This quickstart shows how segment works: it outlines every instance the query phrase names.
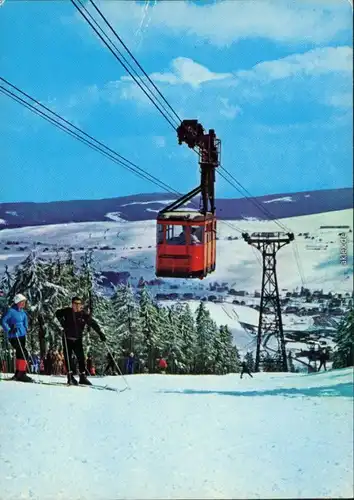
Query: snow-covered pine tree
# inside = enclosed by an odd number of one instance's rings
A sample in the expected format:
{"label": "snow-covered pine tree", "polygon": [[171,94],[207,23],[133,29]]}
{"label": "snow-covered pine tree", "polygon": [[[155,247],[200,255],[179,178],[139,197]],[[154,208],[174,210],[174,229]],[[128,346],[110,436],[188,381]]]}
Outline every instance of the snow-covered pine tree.
{"label": "snow-covered pine tree", "polygon": [[[91,250],[87,250],[82,257],[82,263],[77,273],[75,273],[77,276],[77,288],[75,292],[78,295],[86,302],[87,306],[86,308],[89,313],[91,313],[90,309],[93,307],[93,300],[91,296],[96,284],[96,277],[94,272],[93,251]],[[71,263],[65,262],[69,273],[71,268]]]}
{"label": "snow-covered pine tree", "polygon": [[[98,291],[99,287],[98,282],[99,276],[95,271],[95,263],[92,250],[87,250],[81,258],[82,263],[79,269],[76,272],[74,267],[73,283],[76,283],[76,289],[72,291],[74,295],[78,295],[83,301],[85,304],[84,310],[90,315],[95,316],[96,307],[99,301],[99,296]],[[91,328],[88,326],[84,339],[84,346],[86,351],[90,350],[91,346]],[[68,252],[65,264],[69,277],[72,273],[72,255]],[[97,335],[93,334],[93,341],[96,345],[98,341]]]}
{"label": "snow-covered pine tree", "polygon": [[149,371],[152,374],[155,370],[155,365],[157,353],[157,349],[160,343],[160,335],[158,311],[146,286],[144,286],[140,293],[140,313],[141,329],[144,341],[144,360]]}
{"label": "snow-covered pine tree", "polygon": [[13,283],[9,295],[9,302],[11,303],[15,294],[22,293],[27,297],[28,301],[29,331],[28,336],[30,350],[35,353],[40,347],[41,355],[43,355],[46,349],[44,338],[48,336],[50,341],[53,332],[58,328],[56,323],[54,314],[56,310],[67,297],[67,290],[58,284],[51,282],[48,278],[48,264],[43,260],[37,257],[35,252],[31,252],[28,256],[15,270]]}
{"label": "snow-covered pine tree", "polygon": [[354,365],[354,309],[349,310],[344,319],[340,324],[337,331],[336,335],[334,339],[337,344],[335,350],[333,354],[333,368],[336,369],[349,367]]}
{"label": "snow-covered pine tree", "polygon": [[116,336],[121,354],[127,355],[131,352],[134,352],[139,358],[143,351],[143,337],[141,329],[139,309],[139,305],[137,301],[133,290],[130,284],[121,284],[116,287],[113,295],[111,298],[112,309],[114,314],[115,336]]}
{"label": "snow-covered pine tree", "polygon": [[217,335],[218,329],[215,322],[210,318],[210,313],[206,308],[204,302],[201,302],[197,310],[196,321],[197,340],[196,345],[196,373],[203,374],[212,373],[215,356],[215,345],[214,340]]}
{"label": "snow-covered pine tree", "polygon": [[70,291],[71,295],[77,294],[77,290],[80,286],[80,282],[78,269],[76,267],[73,259],[73,255],[71,250],[67,250],[66,254],[63,256],[60,255],[59,250],[57,250],[55,259],[54,264],[54,273],[56,282],[65,288]]}
{"label": "snow-covered pine tree", "polygon": [[7,264],[5,267],[5,271],[3,275],[0,280],[0,290],[1,294],[0,297],[0,318],[6,310],[9,305],[9,298],[10,292],[12,285],[12,277],[8,269],[8,268]]}
{"label": "snow-covered pine tree", "polygon": [[[71,288],[72,295],[77,295],[82,299],[85,304],[85,311],[94,318],[107,335],[107,339],[112,337],[114,329],[113,322],[113,318],[110,301],[101,295],[99,284],[100,274],[95,272],[95,262],[92,250],[87,250],[81,258],[83,264],[76,270],[73,258],[72,253],[68,250],[64,266],[66,278],[76,288]],[[89,326],[84,335],[84,348],[86,353],[90,352],[94,358],[94,362],[103,365],[106,354],[106,349],[96,332],[92,332]]]}
{"label": "snow-covered pine tree", "polygon": [[214,350],[215,354],[214,363],[214,374],[224,374],[229,373],[232,369],[237,367],[232,367],[233,355],[232,335],[229,329],[225,324],[219,327],[214,338]]}
{"label": "snow-covered pine tree", "polygon": [[173,374],[179,373],[183,362],[182,341],[179,329],[178,313],[174,307],[159,307],[158,309],[160,325],[160,347],[161,355],[167,359],[168,367],[168,371]]}
{"label": "snow-covered pine tree", "polygon": [[213,362],[212,373],[219,375],[226,373],[225,362],[226,358],[225,349],[225,342],[224,327],[220,326],[212,340],[213,344]]}
{"label": "snow-covered pine tree", "polygon": [[241,361],[239,352],[237,346],[233,345],[231,349],[230,358],[230,362],[228,372],[231,373],[239,373],[241,370]]}
{"label": "snow-covered pine tree", "polygon": [[52,260],[54,259],[50,259],[44,263],[44,271],[46,275],[48,280],[53,283],[57,282],[56,281],[55,268],[55,261]]}
{"label": "snow-covered pine tree", "polygon": [[207,330],[208,334],[209,342],[208,341],[209,349],[207,361],[207,374],[211,374],[215,373],[214,369],[215,362],[217,355],[217,347],[215,341],[218,337],[219,333],[219,328],[215,321],[211,319],[211,315],[210,318],[209,329]]}
{"label": "snow-covered pine tree", "polygon": [[92,298],[93,306],[92,315],[103,331],[106,337],[106,343],[103,343],[96,332],[92,332],[90,336],[84,334],[84,345],[86,354],[90,353],[92,356],[94,365],[96,368],[97,373],[102,373],[107,361],[107,346],[112,353],[114,353],[115,360],[118,364],[121,370],[123,371],[123,364],[122,359],[119,355],[121,351],[121,345],[118,337],[116,333],[116,315],[111,300],[105,297],[96,290],[92,291]]}
{"label": "snow-covered pine tree", "polygon": [[222,357],[223,373],[229,373],[231,372],[236,373],[240,372],[240,367],[241,363],[239,353],[237,347],[233,345],[233,336],[228,326],[226,325],[220,327],[220,336],[222,348]]}
{"label": "snow-covered pine tree", "polygon": [[[11,289],[11,285],[12,281],[11,274],[9,273],[8,266],[5,266],[5,271],[3,275],[0,280],[0,319],[9,307],[9,293]],[[0,349],[3,353],[3,359],[6,359],[7,363],[9,362],[9,356],[10,350],[9,350],[3,330],[0,327]]]}
{"label": "snow-covered pine tree", "polygon": [[195,321],[193,314],[188,303],[182,304],[178,303],[174,308],[175,315],[178,326],[178,331],[181,343],[182,359],[179,366],[180,372],[186,374],[195,373],[195,361],[197,337]]}
{"label": "snow-covered pine tree", "polygon": [[[66,252],[65,265],[65,271],[68,276],[73,278],[75,275],[76,268],[72,250],[67,248]],[[92,264],[92,251],[89,251],[88,255],[87,253],[84,254],[84,258],[88,265]]]}
{"label": "snow-covered pine tree", "polygon": [[245,357],[245,361],[249,370],[252,372],[254,372],[255,368],[255,362],[253,354],[250,350],[249,352],[246,353]]}
{"label": "snow-covered pine tree", "polygon": [[6,264],[4,273],[2,276],[0,280],[0,289],[6,297],[8,295],[11,289],[13,280],[13,277],[9,271],[8,267]]}

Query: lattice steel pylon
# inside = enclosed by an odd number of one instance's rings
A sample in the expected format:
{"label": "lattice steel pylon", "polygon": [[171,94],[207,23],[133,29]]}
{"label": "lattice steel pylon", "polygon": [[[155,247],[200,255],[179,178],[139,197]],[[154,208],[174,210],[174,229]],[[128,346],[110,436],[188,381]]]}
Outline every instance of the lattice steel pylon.
{"label": "lattice steel pylon", "polygon": [[[280,303],[276,267],[276,253],[284,246],[294,240],[294,234],[282,232],[257,232],[250,235],[247,232],[242,234],[245,241],[256,248],[262,253],[263,267],[261,298],[257,341],[257,345],[255,365],[255,372],[259,371],[260,357],[262,338],[266,344],[272,335],[276,337],[278,341],[278,352],[281,357],[282,367],[283,371],[288,372],[288,367]],[[266,309],[270,310],[265,314]]]}

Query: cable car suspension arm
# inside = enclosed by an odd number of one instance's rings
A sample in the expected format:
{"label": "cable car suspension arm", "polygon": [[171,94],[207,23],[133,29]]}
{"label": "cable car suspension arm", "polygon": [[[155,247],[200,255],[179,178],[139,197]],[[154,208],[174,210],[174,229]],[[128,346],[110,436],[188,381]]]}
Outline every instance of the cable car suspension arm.
{"label": "cable car suspension arm", "polygon": [[[163,209],[160,213],[164,213],[175,210],[198,194],[202,192],[202,207],[201,211],[204,215],[208,212],[215,213],[215,193],[214,189],[215,179],[215,170],[220,164],[221,142],[216,136],[213,128],[206,134],[201,124],[196,120],[183,120],[181,124],[177,129],[178,141],[180,145],[184,142],[192,149],[198,148],[199,161],[201,176],[201,181],[199,186]],[[208,201],[210,206],[210,210],[208,210]]]}

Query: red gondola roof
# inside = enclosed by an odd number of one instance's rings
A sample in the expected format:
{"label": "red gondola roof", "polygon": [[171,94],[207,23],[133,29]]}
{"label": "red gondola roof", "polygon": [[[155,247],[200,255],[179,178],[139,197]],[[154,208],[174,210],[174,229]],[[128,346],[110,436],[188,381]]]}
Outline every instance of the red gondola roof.
{"label": "red gondola roof", "polygon": [[158,219],[178,220],[189,221],[196,221],[201,222],[207,219],[214,219],[213,213],[209,212],[205,215],[204,215],[197,211],[171,211],[167,212],[158,214]]}

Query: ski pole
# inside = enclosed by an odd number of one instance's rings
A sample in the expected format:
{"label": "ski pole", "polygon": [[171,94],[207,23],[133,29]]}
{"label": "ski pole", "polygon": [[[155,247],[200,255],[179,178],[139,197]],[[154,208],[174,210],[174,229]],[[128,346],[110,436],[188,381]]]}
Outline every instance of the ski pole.
{"label": "ski pole", "polygon": [[125,382],[126,385],[129,390],[131,390],[131,388],[128,383],[116,361],[113,356],[113,355],[106,342],[104,342],[105,346],[113,361],[115,366]]}
{"label": "ski pole", "polygon": [[[64,346],[66,354],[66,362],[64,358],[64,360],[66,365],[68,381],[70,378],[70,373],[72,374],[70,361],[69,356],[67,341],[66,336],[64,331],[63,334]],[[65,356],[64,357],[65,359]]]}

